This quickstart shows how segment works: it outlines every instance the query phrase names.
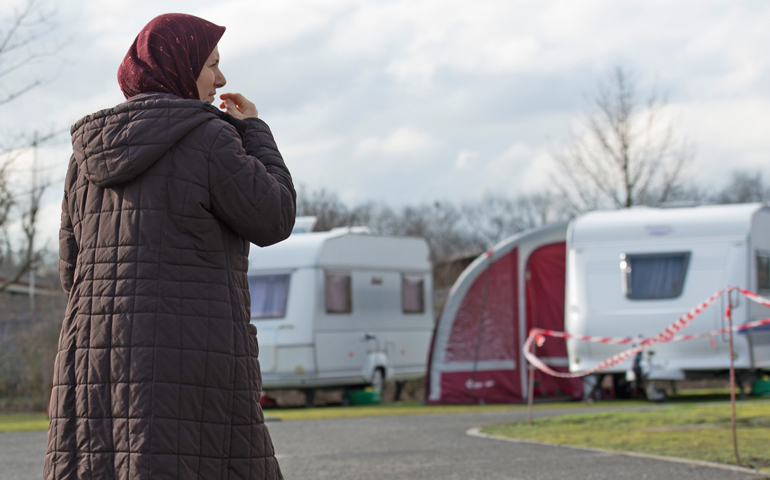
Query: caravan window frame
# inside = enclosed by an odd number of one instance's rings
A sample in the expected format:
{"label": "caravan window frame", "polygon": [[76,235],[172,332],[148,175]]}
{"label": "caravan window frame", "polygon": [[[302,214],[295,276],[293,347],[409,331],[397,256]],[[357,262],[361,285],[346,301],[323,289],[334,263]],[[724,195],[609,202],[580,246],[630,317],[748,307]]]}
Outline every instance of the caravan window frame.
{"label": "caravan window frame", "polygon": [[[659,252],[637,253],[622,253],[620,265],[621,271],[622,289],[625,296],[631,300],[659,300],[674,299],[680,297],[683,293],[691,255],[691,251],[677,251],[675,252]],[[683,263],[678,282],[678,287],[675,291],[668,295],[636,295],[633,293],[632,272],[632,262],[637,259],[655,259],[678,258],[683,256]]]}
{"label": "caravan window frame", "polygon": [[[763,250],[755,250],[756,282],[757,294],[761,296],[766,296],[770,295],[770,252]],[[760,257],[766,258],[767,264],[767,275],[765,288],[763,288],[762,281],[760,261]]]}
{"label": "caravan window frame", "polygon": [[[249,293],[251,299],[249,311],[251,321],[252,320],[262,320],[281,319],[286,317],[288,305],[288,301],[291,285],[292,272],[277,272],[273,273],[263,273],[248,275],[247,278]],[[252,289],[252,279],[257,278],[272,278],[276,278],[281,277],[281,281],[285,283],[285,287],[281,309],[277,311],[279,313],[272,315],[255,315],[252,309],[255,305],[253,292]]]}
{"label": "caravan window frame", "polygon": [[[402,313],[407,314],[412,314],[417,315],[424,314],[426,310],[425,299],[425,278],[423,274],[419,273],[413,273],[401,272],[401,295]],[[413,283],[419,284],[420,294],[420,309],[407,309],[406,292],[407,294],[407,282],[413,279],[418,279],[420,280]]]}
{"label": "caravan window frame", "polygon": [[[348,271],[324,271],[324,295],[325,313],[333,315],[345,315],[352,314],[353,309],[352,288],[352,272]],[[330,309],[330,301],[329,278],[332,277],[343,277],[347,279],[347,299],[345,307],[342,309]]]}

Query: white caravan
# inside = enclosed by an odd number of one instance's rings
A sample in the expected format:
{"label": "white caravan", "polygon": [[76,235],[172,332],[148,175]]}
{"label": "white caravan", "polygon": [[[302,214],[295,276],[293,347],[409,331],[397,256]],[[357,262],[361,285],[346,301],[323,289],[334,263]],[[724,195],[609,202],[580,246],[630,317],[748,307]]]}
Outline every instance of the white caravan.
{"label": "white caravan", "polygon": [[[567,279],[565,321],[567,333],[608,337],[648,337],[657,334],[686,312],[725,286],[739,286],[764,296],[770,295],[770,208],[759,203],[670,209],[644,208],[588,213],[572,221],[568,234]],[[656,344],[644,353],[638,369],[647,379],[678,380],[722,374],[729,368],[729,343],[727,334],[714,337],[714,345],[706,338],[669,344]],[[770,370],[770,329],[762,327],[735,335],[735,366],[746,374],[760,370]],[[568,345],[570,371],[584,371],[628,347],[569,340]],[[683,334],[713,331],[725,327],[725,300],[709,307],[684,330]],[[734,295],[733,323],[737,325],[770,316],[770,309]],[[619,374],[629,372],[633,366],[633,359],[604,372]]]}
{"label": "white caravan", "polygon": [[301,233],[313,229],[303,222],[285,242],[265,248],[252,247],[249,259],[249,285],[251,296],[251,321],[258,329],[259,355],[264,389],[303,389],[311,401],[313,389],[370,385],[380,388],[385,378],[402,381],[424,376],[434,320],[432,300],[432,274],[428,243],[421,238],[373,236],[366,228],[356,227],[335,229],[329,232]]}

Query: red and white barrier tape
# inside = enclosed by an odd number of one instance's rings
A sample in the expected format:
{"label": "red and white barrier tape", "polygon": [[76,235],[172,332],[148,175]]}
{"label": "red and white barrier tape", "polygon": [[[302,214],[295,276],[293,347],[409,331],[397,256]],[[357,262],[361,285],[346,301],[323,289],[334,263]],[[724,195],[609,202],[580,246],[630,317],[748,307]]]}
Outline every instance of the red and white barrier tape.
{"label": "red and white barrier tape", "polygon": [[[699,338],[709,338],[710,342],[715,346],[712,336],[729,332],[731,328],[726,328],[704,333],[681,335],[675,335],[690,324],[694,319],[723,294],[733,291],[738,291],[752,301],[770,307],[770,300],[747,290],[737,287],[728,287],[717,292],[706,300],[692,309],[656,336],[642,339],[586,336],[535,328],[531,330],[529,335],[523,347],[523,353],[526,359],[534,366],[543,372],[558,378],[578,378],[592,374],[619,364],[627,360],[656,343],[665,343],[683,341]],[[625,345],[639,342],[639,345],[617,354],[607,359],[588,370],[580,372],[568,373],[554,371],[532,353],[532,344],[534,340],[539,347],[545,342],[545,336],[568,339],[574,339],[605,344]],[[732,327],[733,332],[770,324],[769,318]],[[725,315],[730,315],[731,309],[729,301]]]}

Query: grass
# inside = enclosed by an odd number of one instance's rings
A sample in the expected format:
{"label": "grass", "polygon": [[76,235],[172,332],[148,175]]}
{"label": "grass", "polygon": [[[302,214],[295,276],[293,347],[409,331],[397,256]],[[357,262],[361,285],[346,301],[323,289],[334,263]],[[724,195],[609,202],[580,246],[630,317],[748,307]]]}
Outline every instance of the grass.
{"label": "grass", "polygon": [[[488,434],[553,443],[685,458],[731,464],[735,464],[732,445],[731,422],[731,411],[729,403],[684,403],[661,408],[653,408],[646,411],[619,411],[584,414],[577,414],[535,419],[531,426],[523,422],[485,427],[482,431]],[[738,447],[743,465],[763,469],[770,469],[770,400],[740,401],[737,406],[738,428]]]}
{"label": "grass", "polygon": [[[286,421],[389,416],[428,415],[456,414],[481,412],[522,411],[528,407],[524,404],[450,405],[423,405],[416,401],[409,402],[394,402],[368,406],[343,406],[335,405],[312,408],[299,407],[295,408],[270,408],[264,410],[265,416],[275,418]],[[537,403],[534,407],[536,410],[549,409],[636,407],[648,407],[654,404],[645,400],[608,400],[589,405],[583,402],[574,401]],[[729,389],[702,389],[681,392],[677,395],[672,395],[667,402],[674,404],[724,401],[729,400]]]}
{"label": "grass", "polygon": [[[367,406],[331,406],[311,408],[272,408],[264,410],[265,416],[288,421],[301,420],[316,420],[342,418],[423,415],[432,415],[512,411],[522,411],[526,409],[526,405],[516,404],[456,405],[422,405],[417,401],[411,402],[398,402]],[[587,404],[580,402],[561,402],[535,405],[535,409],[574,408],[585,408]],[[646,402],[633,402],[633,405],[646,405]],[[631,405],[631,402],[623,402],[623,405]]]}
{"label": "grass", "polygon": [[[416,401],[410,402],[396,402],[367,406],[328,406],[312,408],[275,408],[265,409],[264,413],[266,417],[287,421],[369,417],[452,414],[511,411],[523,411],[528,407],[520,404],[454,405],[422,405]],[[0,414],[0,432],[46,430],[48,425],[48,417],[42,413],[15,414]],[[545,409],[586,408],[587,404],[580,402],[539,403],[535,409]],[[622,401],[624,402],[601,403],[596,405],[605,407],[616,406],[646,406],[649,402],[639,401]]]}
{"label": "grass", "polygon": [[[483,405],[422,405],[416,401],[410,402],[393,402],[369,406],[341,406],[337,405],[311,408],[270,408],[264,410],[265,416],[286,421],[370,417],[422,415],[442,415],[487,412],[523,412],[527,407],[521,404]],[[0,414],[0,432],[39,430],[45,430],[48,424],[47,417],[41,413],[23,414]],[[592,405],[581,402],[562,402],[540,403],[535,405],[535,410],[554,409],[646,407],[653,404],[643,400],[614,400],[598,402]],[[730,398],[723,390],[706,391],[704,390],[670,397],[671,403],[721,401]]]}
{"label": "grass", "polygon": [[0,415],[0,433],[7,432],[34,431],[47,430],[49,421],[48,417],[45,413],[14,413],[10,414],[4,414]]}

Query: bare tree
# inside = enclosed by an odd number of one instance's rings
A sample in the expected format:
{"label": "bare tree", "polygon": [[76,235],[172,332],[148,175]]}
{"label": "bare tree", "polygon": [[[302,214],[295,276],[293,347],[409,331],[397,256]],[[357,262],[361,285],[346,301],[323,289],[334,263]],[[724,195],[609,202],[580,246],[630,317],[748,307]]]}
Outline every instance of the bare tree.
{"label": "bare tree", "polygon": [[352,206],[345,205],[335,193],[325,189],[309,192],[304,188],[299,188],[297,200],[298,215],[310,215],[318,217],[314,231],[326,231],[336,227],[355,226],[367,226],[377,235],[420,236],[426,238],[430,246],[434,261],[442,261],[451,258],[458,253],[478,249],[471,238],[463,228],[462,211],[454,205],[446,202],[437,202],[394,209],[381,203],[368,202]]}
{"label": "bare tree", "polygon": [[523,195],[513,198],[501,195],[486,195],[479,200],[466,202],[462,208],[463,220],[468,233],[478,249],[486,249],[514,234],[533,228],[557,221],[565,220],[570,217],[569,210],[558,196],[546,191],[546,192]]}
{"label": "bare tree", "polygon": [[349,209],[339,198],[336,193],[323,189],[310,192],[303,186],[298,188],[297,197],[297,216],[314,216],[318,219],[314,229],[316,231],[327,231],[336,227],[349,226],[350,218],[350,213]]}
{"label": "bare tree", "polygon": [[[14,9],[10,17],[0,24],[0,107],[4,107],[43,83],[43,78],[30,79],[16,75],[33,65],[36,61],[60,51],[61,45],[53,45],[47,42],[47,37],[54,28],[53,22],[55,11],[51,9],[41,0],[26,0]],[[0,229],[3,245],[10,245],[7,229],[14,217],[21,220],[24,242],[20,250],[21,257],[14,274],[0,285],[0,293],[17,281],[29,270],[41,253],[35,249],[36,222],[41,198],[46,186],[37,181],[37,165],[33,165],[33,181],[28,191],[14,192],[11,187],[10,177],[14,162],[32,149],[34,156],[39,145],[54,137],[55,133],[42,138],[35,134],[31,140],[22,135],[8,135],[0,140]],[[11,248],[6,248],[6,253],[0,256],[0,264],[9,263],[13,260],[10,254]],[[20,209],[18,217],[13,216],[14,209]],[[29,201],[19,201],[23,197]]]}
{"label": "bare tree", "polygon": [[[9,220],[12,208],[14,204],[14,198],[12,194],[8,180],[8,176],[9,164],[0,164],[0,227],[5,226]],[[2,260],[2,256],[0,256],[0,260]]]}
{"label": "bare tree", "polygon": [[42,79],[14,81],[11,76],[41,59],[52,55],[59,51],[61,45],[52,45],[45,42],[46,38],[51,32],[54,26],[53,22],[55,11],[47,7],[43,1],[37,0],[26,0],[20,6],[15,8],[12,15],[0,32],[0,105],[6,104],[44,83]]}
{"label": "bare tree", "polygon": [[664,117],[665,100],[659,97],[654,88],[645,102],[640,96],[635,78],[631,72],[621,67],[616,67],[608,79],[601,83],[584,118],[585,132],[575,137],[567,147],[552,153],[558,170],[553,176],[554,182],[575,213],[600,208],[627,208],[637,204],[659,205],[669,200],[674,192],[683,188],[685,169],[693,156],[687,142],[678,136],[673,124]]}
{"label": "bare tree", "polygon": [[37,230],[37,218],[40,208],[40,203],[46,186],[40,184],[35,180],[29,193],[29,200],[25,208],[22,213],[21,223],[25,241],[20,250],[20,261],[15,270],[15,274],[0,284],[0,293],[6,290],[15,283],[39,261],[44,256],[44,249],[36,248],[35,241]]}
{"label": "bare tree", "polygon": [[38,322],[30,327],[27,331],[17,332],[15,338],[19,356],[24,361],[21,365],[22,371],[20,377],[26,385],[22,385],[23,391],[33,397],[42,398],[41,405],[48,405],[52,384],[54,362],[57,351],[57,346],[61,325],[61,320],[57,318]]}
{"label": "bare tree", "polygon": [[764,184],[761,171],[750,172],[746,171],[734,171],[727,185],[718,193],[714,196],[713,203],[724,204],[739,203],[762,202],[770,200],[770,188]]}
{"label": "bare tree", "polygon": [[437,201],[432,203],[415,206],[407,206],[391,213],[392,217],[389,228],[382,230],[384,234],[411,236],[419,236],[426,239],[431,249],[432,260],[439,263],[451,259],[459,254],[464,254],[478,249],[470,236],[463,228],[461,209],[450,203]]}
{"label": "bare tree", "polygon": [[393,208],[385,204],[372,201],[350,206],[344,204],[335,193],[325,189],[309,192],[303,187],[298,189],[298,215],[312,215],[318,217],[315,231],[326,231],[336,227],[353,226],[368,226],[375,234],[424,237],[430,243],[432,260],[439,263],[470,255],[477,255],[510,235],[556,221],[570,219],[570,212],[559,196],[548,192],[525,195],[513,198],[500,195],[488,195],[478,200],[468,201],[461,205],[439,201]]}

